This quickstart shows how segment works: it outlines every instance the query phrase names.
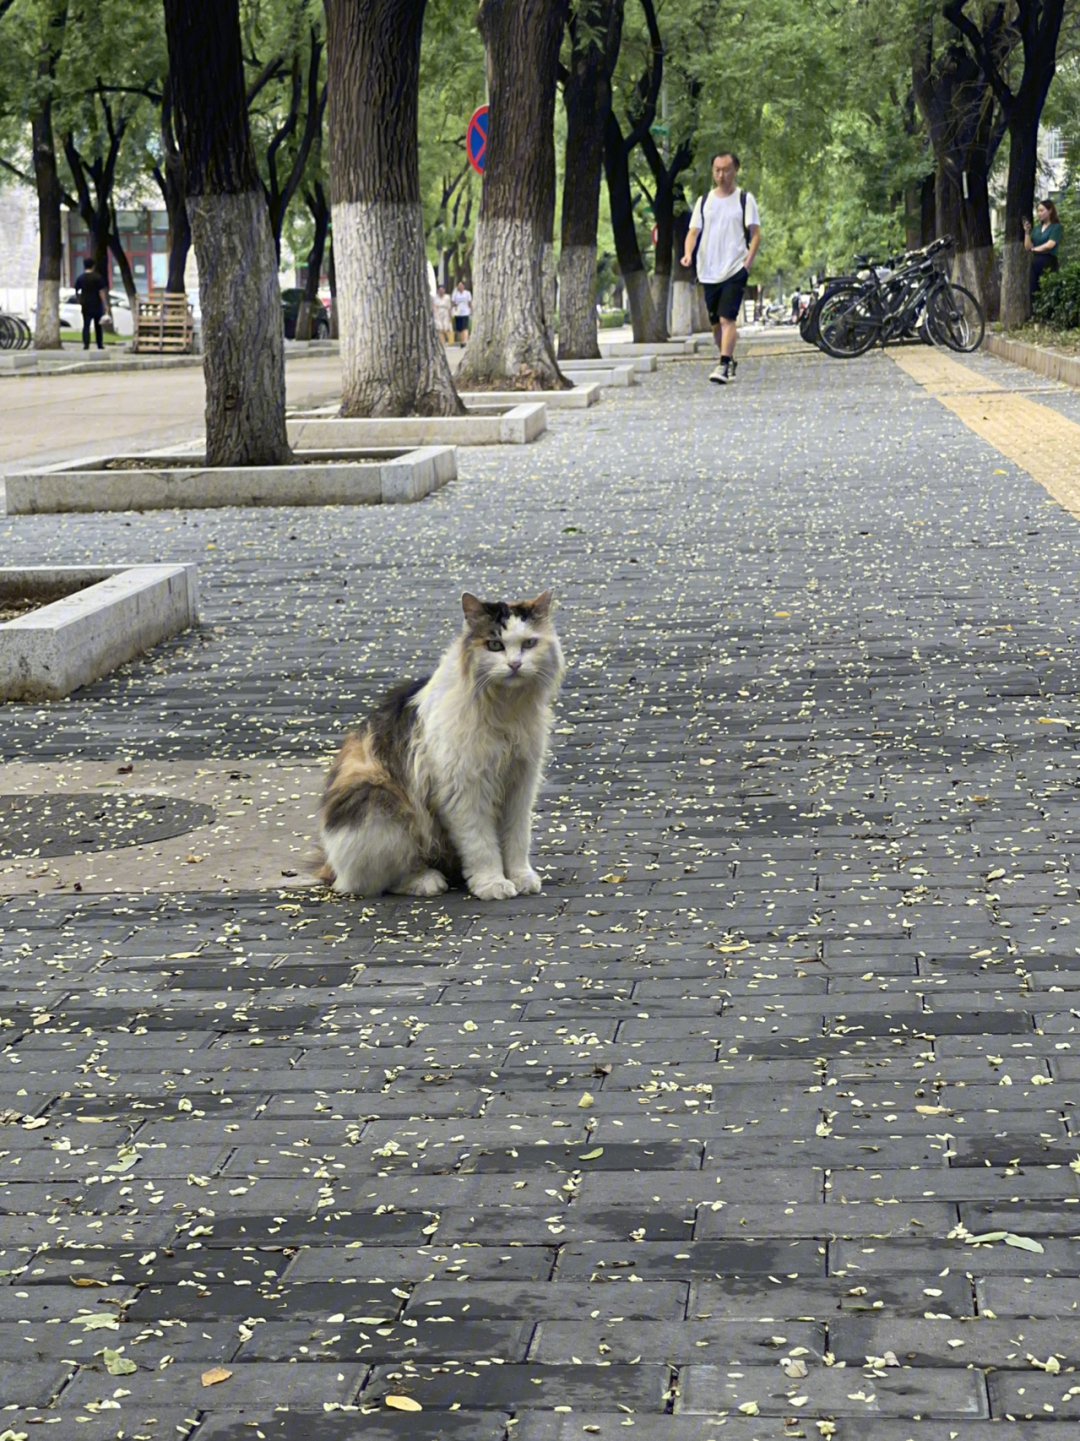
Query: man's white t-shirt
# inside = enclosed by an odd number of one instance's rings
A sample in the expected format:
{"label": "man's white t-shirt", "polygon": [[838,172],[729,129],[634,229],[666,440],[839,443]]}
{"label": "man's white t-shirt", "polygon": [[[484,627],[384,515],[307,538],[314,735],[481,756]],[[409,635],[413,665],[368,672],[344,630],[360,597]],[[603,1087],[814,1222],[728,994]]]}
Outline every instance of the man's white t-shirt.
{"label": "man's white t-shirt", "polygon": [[[690,229],[703,230],[695,263],[699,282],[710,284],[720,283],[734,276],[744,264],[748,248],[744,233],[740,192],[736,188],[729,197],[718,198],[711,190],[704,199],[704,207],[700,196],[695,205],[690,224]],[[747,228],[761,223],[755,199],[750,192],[746,192],[745,220]]]}
{"label": "man's white t-shirt", "polygon": [[464,289],[455,289],[452,295],[453,311],[455,316],[469,317],[471,313],[471,293]]}

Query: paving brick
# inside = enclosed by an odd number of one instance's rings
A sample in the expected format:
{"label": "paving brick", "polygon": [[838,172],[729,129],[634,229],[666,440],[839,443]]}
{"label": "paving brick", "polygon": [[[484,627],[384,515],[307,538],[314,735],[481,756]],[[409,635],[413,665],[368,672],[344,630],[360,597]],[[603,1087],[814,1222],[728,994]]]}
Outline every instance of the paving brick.
{"label": "paving brick", "polygon": [[[122,1388],[131,1394],[124,1404],[135,1409],[161,1399],[165,1405],[175,1406],[177,1401],[202,1411],[291,1406],[315,1408],[326,1402],[353,1403],[369,1370],[365,1365],[354,1363],[314,1363],[285,1367],[261,1363],[233,1363],[228,1368],[233,1374],[216,1384],[205,1385],[200,1378],[209,1368],[199,1363],[179,1362],[153,1372],[140,1371],[122,1378]],[[76,1408],[111,1397],[120,1384],[99,1364],[81,1369],[64,1392],[65,1408]]]}
{"label": "paving brick", "polygon": [[[688,1365],[680,1374],[679,1411],[709,1413],[737,1411],[739,1406],[756,1402],[762,1413],[775,1415],[922,1416],[949,1416],[977,1418],[988,1416],[984,1379],[981,1374],[964,1371],[902,1370],[871,1376],[860,1370],[817,1367],[795,1383],[776,1373],[755,1369],[743,1378],[733,1378],[721,1368],[709,1365]],[[800,1405],[794,1401],[799,1395],[807,1398]]]}
{"label": "paving brick", "polygon": [[645,1363],[635,1365],[498,1365],[474,1361],[454,1362],[439,1368],[423,1365],[403,1369],[400,1365],[376,1367],[361,1399],[368,1405],[388,1394],[410,1395],[426,1408],[447,1409],[456,1404],[465,1409],[551,1409],[557,1406],[594,1407],[613,1393],[632,1411],[663,1411],[671,1375],[668,1365]]}

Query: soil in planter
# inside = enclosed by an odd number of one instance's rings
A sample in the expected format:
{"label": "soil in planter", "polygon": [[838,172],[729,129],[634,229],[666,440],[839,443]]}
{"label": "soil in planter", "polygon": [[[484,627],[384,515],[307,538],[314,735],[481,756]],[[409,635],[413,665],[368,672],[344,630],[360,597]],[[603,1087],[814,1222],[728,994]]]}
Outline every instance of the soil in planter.
{"label": "soil in planter", "polygon": [[67,598],[99,582],[87,581],[80,584],[60,586],[37,587],[34,594],[6,594],[0,587],[0,624],[4,624],[28,614],[58,600]]}
{"label": "soil in planter", "polygon": [[[344,466],[394,460],[408,453],[404,450],[380,450],[372,452],[302,452],[281,465],[286,467],[299,466]],[[109,471],[163,472],[189,469],[198,470],[206,469],[205,457],[153,457],[113,458],[104,462],[102,469]],[[223,468],[241,470],[249,467],[237,466]],[[259,469],[273,468],[260,464]]]}

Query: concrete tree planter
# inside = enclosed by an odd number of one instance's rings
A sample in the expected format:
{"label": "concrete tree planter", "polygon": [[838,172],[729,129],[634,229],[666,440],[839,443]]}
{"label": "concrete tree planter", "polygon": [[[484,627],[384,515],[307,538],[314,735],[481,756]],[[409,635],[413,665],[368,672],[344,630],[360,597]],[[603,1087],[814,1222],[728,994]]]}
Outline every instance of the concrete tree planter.
{"label": "concrete tree planter", "polygon": [[16,514],[236,507],[391,504],[417,502],[456,477],[456,451],[448,446],[430,446],[414,449],[297,451],[295,465],[207,468],[196,455],[182,454],[127,458],[102,457],[9,475],[6,480],[7,512]]}
{"label": "concrete tree planter", "polygon": [[34,701],[57,699],[110,672],[167,637],[198,624],[197,571],[195,565],[148,565],[144,566],[0,568],[0,615],[11,609],[24,612],[0,625],[0,702],[12,700]]}
{"label": "concrete tree planter", "polygon": [[543,400],[515,398],[508,402],[505,396],[476,396],[467,398],[468,415],[452,417],[344,418],[339,416],[335,407],[295,413],[288,418],[289,444],[315,450],[350,446],[527,444],[535,440],[547,429],[547,407]]}

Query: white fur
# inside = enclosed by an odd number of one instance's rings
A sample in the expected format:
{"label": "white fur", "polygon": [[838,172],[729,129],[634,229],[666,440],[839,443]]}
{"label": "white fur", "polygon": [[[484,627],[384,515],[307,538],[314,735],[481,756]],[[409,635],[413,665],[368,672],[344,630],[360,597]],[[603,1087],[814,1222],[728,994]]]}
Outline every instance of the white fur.
{"label": "white fur", "polygon": [[[446,653],[427,686],[418,694],[419,732],[414,754],[414,774],[418,793],[426,796],[447,831],[472,894],[488,900],[539,892],[542,882],[530,864],[532,814],[551,726],[551,705],[565,665],[555,632],[544,632],[535,650],[524,649],[523,642],[537,635],[532,626],[512,616],[502,634],[505,651],[474,654],[472,684],[463,673],[462,651],[468,640],[463,635]],[[522,663],[516,677],[510,669],[514,661]]]}

